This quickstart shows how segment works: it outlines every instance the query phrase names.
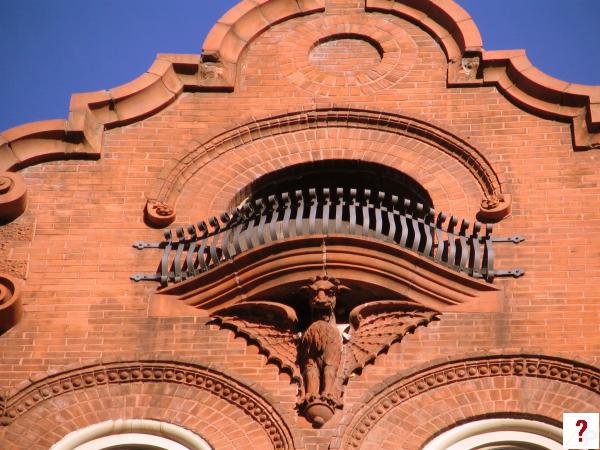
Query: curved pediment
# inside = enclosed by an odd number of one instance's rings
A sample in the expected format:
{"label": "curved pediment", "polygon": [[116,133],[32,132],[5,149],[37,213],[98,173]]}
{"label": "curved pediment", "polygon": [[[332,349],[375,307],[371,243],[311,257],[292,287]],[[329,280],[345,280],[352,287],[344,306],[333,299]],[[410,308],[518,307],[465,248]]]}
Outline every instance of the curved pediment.
{"label": "curved pediment", "polygon": [[160,290],[154,295],[155,299],[167,300],[195,307],[209,314],[237,303],[255,299],[278,299],[294,297],[307,279],[325,273],[339,279],[346,285],[352,288],[351,294],[341,300],[350,306],[366,301],[391,298],[412,300],[427,307],[441,311],[466,310],[495,310],[498,306],[499,288],[451,270],[395,245],[364,237],[341,235],[314,235],[294,238],[264,246],[243,253],[209,271],[172,286]]}

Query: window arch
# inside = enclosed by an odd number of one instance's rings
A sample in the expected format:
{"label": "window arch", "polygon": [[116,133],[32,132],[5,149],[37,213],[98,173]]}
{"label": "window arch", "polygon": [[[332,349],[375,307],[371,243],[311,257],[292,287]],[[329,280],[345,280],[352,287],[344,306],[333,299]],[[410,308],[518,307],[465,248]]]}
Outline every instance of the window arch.
{"label": "window arch", "polygon": [[202,438],[189,430],[173,424],[153,420],[137,419],[130,419],[126,420],[118,419],[95,424],[73,432],[51,447],[51,450],[212,450],[211,446]]}
{"label": "window arch", "polygon": [[424,446],[422,450],[563,450],[562,441],[562,429],[536,420],[522,419],[494,418],[470,422],[453,428],[441,434]]}

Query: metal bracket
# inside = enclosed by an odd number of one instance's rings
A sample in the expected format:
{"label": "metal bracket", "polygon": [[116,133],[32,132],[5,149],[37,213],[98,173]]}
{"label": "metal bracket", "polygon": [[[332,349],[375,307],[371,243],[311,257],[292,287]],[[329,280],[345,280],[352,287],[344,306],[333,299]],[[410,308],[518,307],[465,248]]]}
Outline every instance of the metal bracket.
{"label": "metal bracket", "polygon": [[492,242],[497,243],[504,243],[509,242],[514,244],[518,244],[526,240],[525,239],[524,237],[519,235],[515,235],[517,236],[501,237],[492,237]]}
{"label": "metal bracket", "polygon": [[149,243],[142,241],[138,241],[133,244],[133,247],[139,250],[141,250],[149,248],[162,248],[164,245],[164,243]]}
{"label": "metal bracket", "polygon": [[130,279],[135,282],[146,281],[160,281],[161,279],[161,275],[159,274],[135,274],[131,276],[130,275]]}
{"label": "metal bracket", "polygon": [[132,246],[138,250],[151,249],[161,250],[162,254],[157,274],[135,274],[130,277],[134,281],[159,281],[162,286],[180,282],[199,273],[208,271],[241,253],[278,240],[330,232],[377,237],[417,253],[449,268],[475,278],[482,278],[491,283],[495,277],[519,277],[525,272],[520,269],[494,271],[495,249],[493,243],[506,243],[519,244],[525,240],[524,236],[492,237],[492,224],[472,223],[440,212],[436,215],[435,211],[420,203],[368,189],[315,187],[250,199],[242,208],[209,219],[208,224],[203,221],[174,229],[163,229],[164,238],[162,242],[152,243],[137,241]]}
{"label": "metal bracket", "polygon": [[508,270],[495,270],[492,274],[496,277],[512,277],[517,278],[525,274],[525,270],[518,268],[514,268],[516,269]]}

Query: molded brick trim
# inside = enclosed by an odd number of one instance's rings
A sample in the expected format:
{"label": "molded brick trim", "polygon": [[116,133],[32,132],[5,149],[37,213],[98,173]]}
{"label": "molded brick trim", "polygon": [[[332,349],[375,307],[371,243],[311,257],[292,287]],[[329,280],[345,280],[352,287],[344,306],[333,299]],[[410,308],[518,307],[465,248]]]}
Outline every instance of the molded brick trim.
{"label": "molded brick trim", "polygon": [[278,23],[300,16],[325,11],[325,0],[243,0],[227,12],[210,31],[203,44],[203,53],[215,56],[218,60],[228,63],[237,64],[241,54],[250,41],[267,29]]}
{"label": "molded brick trim", "polygon": [[493,377],[531,377],[552,380],[570,384],[600,395],[600,369],[579,362],[550,356],[522,354],[509,354],[474,357],[459,360],[434,363],[410,373],[403,372],[392,377],[368,393],[359,401],[355,411],[345,416],[348,423],[341,440],[341,448],[360,448],[363,441],[369,432],[386,413],[398,405],[424,393],[458,382]]}
{"label": "molded brick trim", "polygon": [[294,438],[282,415],[272,405],[276,402],[266,393],[262,393],[251,383],[242,384],[235,379],[211,367],[173,361],[143,360],[133,361],[105,362],[72,369],[51,375],[36,378],[32,383],[27,383],[11,394],[0,399],[0,425],[8,425],[39,404],[49,399],[71,392],[103,385],[146,382],[179,384],[204,390],[228,402],[233,406],[241,409],[262,427],[276,449],[296,449]]}
{"label": "molded brick trim", "polygon": [[87,159],[97,159],[101,157],[103,134],[106,129],[122,126],[142,120],[160,111],[177,99],[183,91],[233,91],[233,86],[230,80],[230,70],[220,64],[202,62],[201,55],[159,54],[147,72],[129,83],[107,90],[72,95],[68,120],[52,120],[28,123],[7,130],[0,134],[0,171],[15,171],[40,162],[78,158]]}

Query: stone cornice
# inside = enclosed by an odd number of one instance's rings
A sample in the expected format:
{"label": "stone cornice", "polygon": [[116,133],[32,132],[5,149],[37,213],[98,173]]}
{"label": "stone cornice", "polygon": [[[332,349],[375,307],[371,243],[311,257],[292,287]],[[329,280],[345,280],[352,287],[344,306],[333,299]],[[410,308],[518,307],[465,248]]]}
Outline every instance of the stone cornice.
{"label": "stone cornice", "polygon": [[105,130],[133,123],[148,117],[163,109],[177,99],[183,91],[216,91],[229,92],[233,90],[233,84],[230,80],[232,68],[219,63],[205,62],[200,55],[168,54],[159,54],[147,72],[129,83],[107,90],[72,95],[68,120],[52,120],[28,123],[6,130],[0,134],[0,172],[7,170],[15,171],[39,162],[77,158],[88,159],[97,159],[101,157],[103,136]]}
{"label": "stone cornice", "polygon": [[[300,16],[324,11],[324,0],[243,0],[218,21],[204,41],[204,55],[159,55],[148,71],[135,80],[113,89],[72,95],[68,119],[27,123],[0,133],[0,171],[17,170],[47,160],[79,158],[98,159],[101,155],[103,133],[107,129],[129,124],[153,115],[171,103],[184,91],[230,91],[234,89],[237,63],[247,45],[261,33],[273,25]],[[366,0],[366,11],[394,14],[412,21],[432,34],[445,51],[448,61],[448,87],[493,85],[521,107],[539,115],[572,122],[574,148],[582,150],[600,147],[600,86],[587,86],[569,83],[552,78],[533,67],[522,50],[489,52],[484,50],[478,28],[465,10],[452,0]]]}
{"label": "stone cornice", "polygon": [[484,51],[481,36],[476,24],[465,10],[452,0],[366,0],[366,10],[394,14],[409,20],[428,31],[438,41],[445,52],[448,60],[448,87],[494,85],[505,95],[521,107],[537,115],[571,122],[574,149],[579,150],[600,148],[600,86],[589,86],[565,82],[552,77],[535,68],[526,56],[525,50]]}
{"label": "stone cornice", "polygon": [[266,393],[260,394],[255,389],[251,389],[219,371],[203,366],[173,361],[151,360],[133,360],[129,361],[100,363],[63,371],[56,374],[35,378],[32,383],[27,383],[11,393],[0,398],[0,424],[8,425],[34,407],[47,400],[72,392],[99,386],[146,382],[179,384],[206,391],[228,402],[235,407],[241,409],[261,426],[276,449],[291,449],[296,448],[290,431],[281,416],[272,405],[273,401]]}

